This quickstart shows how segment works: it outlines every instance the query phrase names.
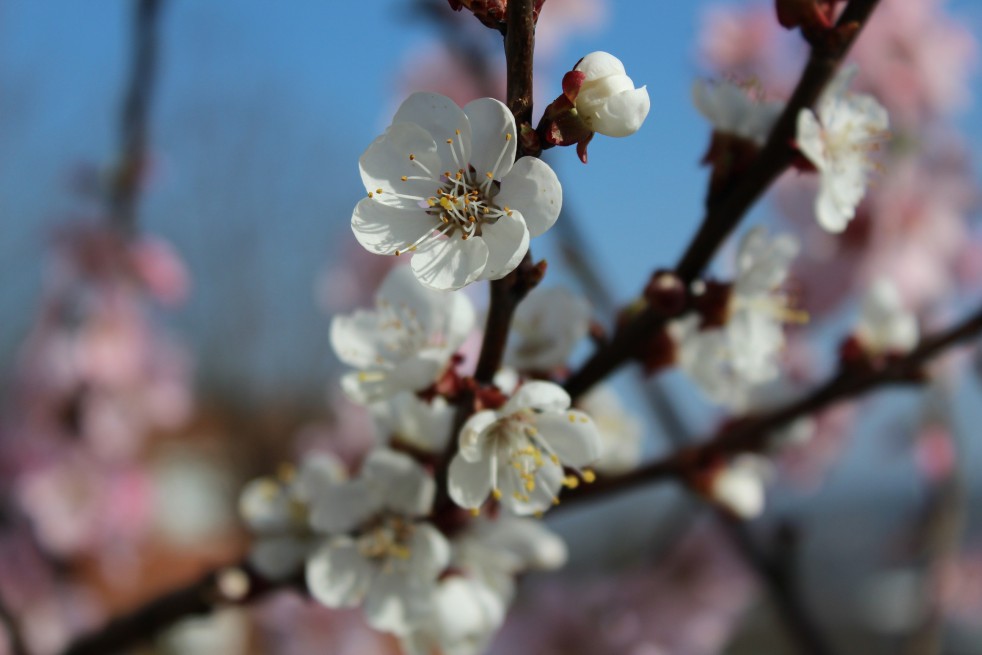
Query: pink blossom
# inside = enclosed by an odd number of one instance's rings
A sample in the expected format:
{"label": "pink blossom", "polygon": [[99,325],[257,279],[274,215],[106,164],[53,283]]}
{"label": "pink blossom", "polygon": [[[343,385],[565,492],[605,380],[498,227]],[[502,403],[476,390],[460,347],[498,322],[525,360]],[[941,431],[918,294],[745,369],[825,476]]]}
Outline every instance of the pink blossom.
{"label": "pink blossom", "polygon": [[779,26],[772,4],[756,3],[750,6],[722,4],[712,5],[703,12],[698,44],[698,53],[701,63],[717,75],[742,82],[756,82],[766,90],[768,97],[779,97],[789,91],[804,60],[804,50],[796,39],[790,38],[790,34]]}
{"label": "pink blossom", "polygon": [[878,7],[855,46],[853,55],[860,65],[858,85],[874,94],[888,109],[894,124],[911,126],[940,117],[965,106],[969,98],[969,76],[976,62],[977,42],[968,28],[946,12],[944,0],[884,0]]}

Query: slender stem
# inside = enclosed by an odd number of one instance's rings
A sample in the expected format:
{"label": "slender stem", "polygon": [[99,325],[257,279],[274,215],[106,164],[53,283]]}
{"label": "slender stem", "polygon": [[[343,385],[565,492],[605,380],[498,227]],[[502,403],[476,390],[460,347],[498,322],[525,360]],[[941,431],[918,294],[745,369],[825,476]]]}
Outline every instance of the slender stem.
{"label": "slender stem", "polygon": [[[480,353],[474,376],[475,384],[482,386],[490,385],[503,360],[512,320],[518,304],[538,284],[544,273],[544,264],[532,264],[531,252],[528,252],[516,269],[503,278],[490,283],[489,309]],[[507,105],[514,115],[517,128],[530,119],[532,108],[532,75],[534,40],[533,0],[512,0],[508,6],[508,28],[505,40],[507,75]],[[453,427],[436,478],[439,482],[435,508],[439,513],[449,502],[446,486],[446,471],[457,450],[456,435],[473,410],[474,393],[465,393],[460,400]],[[522,156],[520,138],[516,156]]]}
{"label": "slender stem", "polygon": [[229,605],[244,605],[258,600],[274,590],[291,586],[303,589],[302,575],[295,576],[286,581],[272,582],[262,577],[245,562],[210,571],[194,583],[161,596],[126,615],[116,618],[101,629],[79,638],[64,651],[62,655],[107,655],[125,650],[137,644],[148,642],[158,634],[181,619],[192,616],[209,614],[219,607]]}
{"label": "slender stem", "polygon": [[[717,198],[709,198],[703,223],[675,267],[676,274],[687,284],[701,276],[719,248],[757,200],[777,177],[790,166],[795,154],[793,145],[798,114],[803,109],[812,107],[830,80],[861,29],[877,5],[878,0],[851,0],[839,20],[842,38],[828,40],[813,48],[802,76],[765,144],[744,176],[730,191]],[[597,349],[588,361],[566,381],[565,388],[575,398],[634,357],[640,344],[672,318],[650,308],[639,314],[619,331],[610,342]]]}
{"label": "slender stem", "polygon": [[129,82],[123,103],[120,120],[120,157],[109,193],[110,219],[121,232],[128,235],[136,232],[136,212],[142,175],[144,171],[147,154],[149,112],[154,88],[158,50],[158,22],[162,0],[139,0],[134,16],[133,59]]}
{"label": "slender stem", "polygon": [[625,475],[601,479],[591,485],[583,485],[564,494],[563,501],[553,512],[577,504],[581,501],[595,499],[665,479],[685,480],[691,472],[720,458],[726,458],[742,452],[758,452],[767,449],[773,432],[799,418],[805,417],[824,409],[837,402],[862,396],[874,389],[888,385],[917,382],[923,379],[923,366],[948,348],[982,332],[982,307],[961,322],[946,330],[924,338],[918,346],[907,355],[888,360],[876,368],[845,368],[808,394],[797,400],[773,410],[745,417],[730,423],[709,440],[699,445],[681,449],[669,456],[655,461]]}

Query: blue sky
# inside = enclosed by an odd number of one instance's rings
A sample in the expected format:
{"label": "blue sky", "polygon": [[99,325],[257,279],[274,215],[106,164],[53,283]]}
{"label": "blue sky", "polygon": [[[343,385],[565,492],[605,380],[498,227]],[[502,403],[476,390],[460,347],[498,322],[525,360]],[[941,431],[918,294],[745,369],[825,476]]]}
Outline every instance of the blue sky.
{"label": "blue sky", "polygon": [[[399,69],[434,36],[423,23],[409,20],[409,0],[344,3],[304,0],[279,3],[263,0],[170,0],[165,6],[160,85],[153,113],[153,140],[158,157],[154,182],[145,201],[142,225],[173,240],[190,263],[196,278],[196,295],[176,320],[226,378],[275,385],[286,379],[321,380],[327,356],[326,321],[313,307],[312,289],[315,273],[340,248],[356,247],[347,227],[351,208],[361,195],[356,158],[387,122],[398,99],[394,94]],[[81,162],[108,164],[115,150],[117,105],[128,62],[130,1],[2,0],[0,6],[0,201],[3,229],[0,238],[0,355],[6,360],[30,317],[38,286],[40,246],[48,229],[77,204],[65,186],[71,169]],[[618,54],[637,83],[649,85],[653,109],[641,133],[627,140],[595,139],[588,167],[578,163],[570,149],[553,153],[568,202],[584,220],[584,227],[621,300],[634,295],[651,269],[672,263],[697,225],[706,175],[697,165],[707,139],[706,127],[689,103],[689,87],[698,70],[694,55],[699,17],[707,2],[610,1],[608,21],[603,28],[575,36],[555,59],[560,68],[540,83],[555,96],[561,72],[588,51],[605,50]],[[971,26],[982,26],[982,10],[971,0],[950,3]],[[964,117],[965,129],[978,146],[982,135],[981,113],[972,108]],[[549,243],[535,244],[535,252],[550,256]]]}

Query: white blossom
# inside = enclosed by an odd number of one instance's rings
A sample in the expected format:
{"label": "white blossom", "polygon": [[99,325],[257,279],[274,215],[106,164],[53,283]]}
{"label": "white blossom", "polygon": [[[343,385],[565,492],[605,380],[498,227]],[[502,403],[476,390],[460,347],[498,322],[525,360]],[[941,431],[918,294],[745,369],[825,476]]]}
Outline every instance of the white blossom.
{"label": "white blossom", "polygon": [[766,141],[775,122],[783,109],[783,103],[774,101],[764,102],[753,99],[744,88],[730,81],[722,81],[696,80],[692,90],[693,100],[697,109],[713,126],[715,131],[734,135],[761,145]]}
{"label": "white blossom", "polygon": [[452,566],[479,581],[494,592],[507,607],[515,596],[515,577],[530,570],[548,571],[555,570],[565,565],[568,557],[567,547],[562,538],[547,528],[543,522],[527,518],[503,515],[494,520],[477,517],[452,543]]}
{"label": "white blossom", "polygon": [[456,409],[445,397],[438,395],[428,400],[409,392],[400,392],[390,399],[372,405],[370,409],[381,434],[386,438],[393,438],[420,450],[428,452],[439,453],[443,452],[451,434]]}
{"label": "white blossom", "polygon": [[698,316],[689,315],[670,324],[670,333],[676,343],[676,356],[679,367],[714,401],[736,410],[747,410],[751,388],[776,378],[779,373],[778,356],[784,344],[783,323],[803,320],[801,313],[789,309],[786,297],[778,291],[800,246],[792,237],[784,235],[769,237],[763,228],[758,227],[748,232],[741,241],[736,258],[736,272],[726,309],[726,321],[724,326],[702,329]]}
{"label": "white blossom", "polygon": [[453,575],[439,582],[433,593],[431,614],[421,628],[402,638],[401,645],[406,655],[480,655],[484,653],[503,622],[506,614],[506,608],[499,597],[479,581],[465,577]]}
{"label": "white blossom", "polygon": [[765,486],[771,475],[771,468],[768,461],[758,456],[746,454],[735,458],[715,474],[710,489],[710,497],[740,518],[751,519],[763,514],[765,502]]}
{"label": "white blossom", "polygon": [[358,478],[322,489],[311,503],[309,520],[315,530],[329,535],[321,547],[308,558],[306,568],[307,585],[313,597],[326,606],[335,608],[362,605],[366,619],[373,628],[398,635],[407,635],[422,626],[432,614],[432,600],[437,578],[449,564],[450,550],[446,538],[431,525],[418,519],[431,512],[435,490],[434,481],[422,467],[406,455],[379,448],[367,457]]}
{"label": "white blossom", "polygon": [[549,371],[566,365],[576,345],[588,334],[591,314],[589,304],[583,299],[565,289],[553,287],[534,289],[519,306],[515,314],[511,329],[512,340],[506,355],[506,361],[515,368],[536,371]]}
{"label": "white blossom", "polygon": [[370,145],[360,160],[361,177],[369,196],[357,204],[350,223],[357,239],[369,252],[392,255],[412,252],[412,270],[421,283],[438,290],[458,289],[478,279],[499,279],[515,269],[528,250],[529,238],[541,235],[551,227],[560,213],[563,191],[553,170],[538,158],[524,157],[515,162],[517,129],[512,114],[502,102],[489,98],[475,100],[462,109],[443,95],[416,92],[401,105],[387,131]]}
{"label": "white blossom", "polygon": [[903,306],[903,302],[895,286],[888,279],[882,278],[875,281],[863,298],[861,315],[855,334],[866,352],[874,356],[889,354],[903,354],[913,349],[918,344],[919,334],[917,318]]}
{"label": "white blossom", "polygon": [[332,346],[341,361],[359,370],[343,375],[342,386],[347,395],[356,402],[367,403],[383,400],[401,391],[420,391],[434,383],[445,370],[451,357],[467,337],[474,324],[475,316],[473,307],[465,295],[435,291],[421,286],[407,267],[397,267],[390,272],[376,294],[375,310],[359,310],[349,315],[336,316],[331,322],[330,337]]}
{"label": "white blossom", "polygon": [[[580,468],[595,462],[601,453],[600,437],[592,420],[582,411],[570,409],[570,396],[560,386],[547,382],[533,381],[524,384],[500,410],[483,410],[471,417],[461,430],[458,453],[451,462],[448,475],[448,490],[451,497],[460,507],[478,509],[490,494],[515,514],[526,515],[544,511],[557,501],[562,485],[575,486],[580,480],[574,476],[565,476],[563,467]],[[582,475],[588,482],[593,479],[593,472],[583,470]]]}
{"label": "white blossom", "polygon": [[259,478],[247,484],[241,493],[239,501],[239,512],[249,529],[256,537],[249,556],[250,561],[260,573],[271,579],[282,579],[297,572],[315,543],[307,521],[310,501],[321,490],[327,486],[340,483],[347,477],[343,466],[335,457],[325,453],[308,455],[297,472],[290,467],[282,467],[277,476]]}
{"label": "white blossom", "polygon": [[584,56],[572,70],[585,74],[575,100],[575,107],[579,117],[591,131],[613,137],[624,137],[635,133],[642,125],[650,109],[650,100],[646,87],[635,88],[632,79],[627,76],[623,63],[608,52],[597,51]]}
{"label": "white blossom", "polygon": [[567,557],[566,545],[560,537],[552,532],[540,521],[509,516],[501,516],[494,520],[477,518],[452,540],[451,575],[440,581],[434,595],[432,615],[424,627],[402,641],[408,655],[478,655],[484,651],[500,626],[514,597],[516,576],[531,570],[554,570],[565,564]]}
{"label": "white blossom", "polygon": [[625,407],[616,393],[607,385],[599,385],[578,401],[578,406],[593,418],[601,438],[601,456],[594,466],[597,471],[606,474],[621,474],[636,468],[641,461],[642,451],[643,426],[639,419]]}
{"label": "white blossom", "polygon": [[840,71],[826,89],[817,104],[817,113],[804,107],[798,115],[796,144],[803,155],[814,164],[820,175],[820,186],[815,206],[818,222],[827,231],[835,233],[843,231],[850,220],[854,217],[856,208],[864,196],[870,172],[876,167],[870,155],[885,138],[889,120],[886,110],[872,96],[848,92],[848,87],[856,72],[856,67],[847,67]]}

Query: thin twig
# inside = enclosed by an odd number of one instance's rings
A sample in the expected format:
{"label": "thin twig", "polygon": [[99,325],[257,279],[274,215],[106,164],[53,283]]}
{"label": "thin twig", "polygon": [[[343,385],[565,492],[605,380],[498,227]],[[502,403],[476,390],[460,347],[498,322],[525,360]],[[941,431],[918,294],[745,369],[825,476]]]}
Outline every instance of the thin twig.
{"label": "thin twig", "polygon": [[[806,67],[799,82],[764,146],[742,179],[730,191],[710,200],[702,224],[674,269],[676,274],[684,283],[689,284],[701,276],[719,248],[756,201],[777,177],[789,167],[795,155],[793,143],[798,115],[802,109],[812,107],[830,80],[858,34],[877,4],[879,0],[851,0],[837,23],[840,28],[852,27],[841,39],[833,39],[813,48]],[[587,362],[567,380],[564,386],[571,396],[577,397],[636,356],[639,346],[673,317],[648,307],[620,329],[608,343],[598,348]]]}
{"label": "thin twig", "polygon": [[64,651],[62,655],[107,655],[125,650],[137,644],[150,642],[156,635],[186,617],[209,614],[220,607],[231,605],[244,605],[258,600],[274,590],[289,587],[305,589],[301,575],[279,582],[272,582],[262,577],[246,563],[242,562],[234,565],[212,570],[190,585],[160,596],[128,614],[115,619],[101,629],[79,638]]}
{"label": "thin twig", "polygon": [[158,50],[158,23],[162,0],[139,0],[134,15],[133,58],[129,81],[120,116],[120,154],[109,195],[110,221],[124,234],[133,234],[136,230],[136,212],[141,181],[145,168],[147,152],[149,112],[154,88]]}
{"label": "thin twig", "polygon": [[[540,281],[544,273],[544,264],[533,264],[530,250],[516,269],[501,279],[491,281],[489,309],[480,353],[474,376],[474,382],[481,387],[491,385],[495,374],[501,367],[514,314],[519,303]],[[508,29],[504,40],[507,72],[507,105],[514,115],[517,129],[530,120],[532,108],[532,76],[535,22],[533,16],[534,0],[512,0],[508,6]],[[473,411],[474,393],[466,392],[461,397],[451,434],[435,479],[445,481],[447,468],[457,449],[456,437],[465,420]],[[435,507],[439,512],[448,502],[446,484],[440,484]],[[523,155],[520,139],[515,136],[518,143],[516,158]]]}
{"label": "thin twig", "polygon": [[877,388],[890,385],[915,383],[923,379],[923,366],[948,348],[982,332],[982,307],[952,327],[922,339],[919,345],[907,355],[888,360],[876,368],[844,368],[810,393],[797,400],[773,410],[748,416],[729,423],[713,438],[702,444],[685,448],[621,476],[600,479],[592,485],[583,485],[565,493],[563,502],[552,511],[648,484],[655,481],[671,479],[685,480],[689,474],[716,461],[744,452],[758,452],[768,449],[772,433],[797,419],[811,415],[841,401],[857,398]]}

